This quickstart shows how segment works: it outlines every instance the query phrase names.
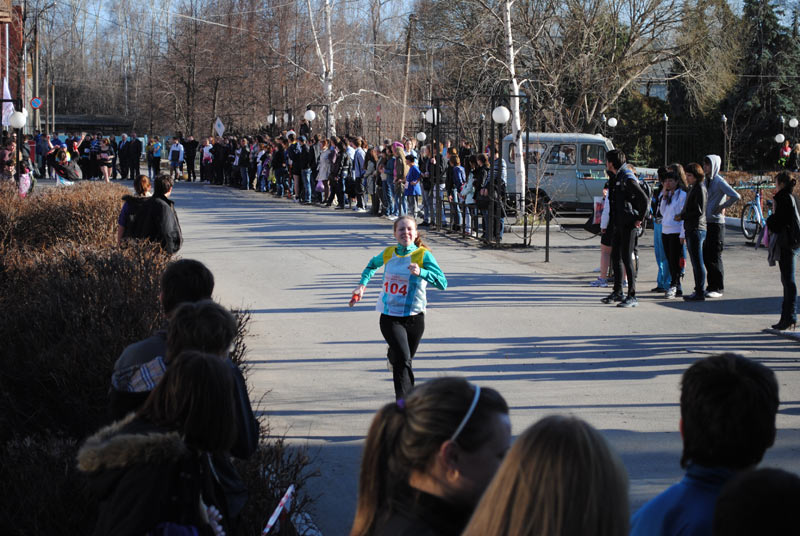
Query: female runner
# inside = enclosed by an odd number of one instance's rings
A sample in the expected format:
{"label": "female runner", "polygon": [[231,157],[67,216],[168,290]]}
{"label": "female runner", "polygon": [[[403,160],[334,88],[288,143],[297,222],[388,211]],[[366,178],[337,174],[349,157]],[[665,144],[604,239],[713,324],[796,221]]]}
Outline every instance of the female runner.
{"label": "female runner", "polygon": [[408,215],[398,218],[394,223],[394,234],[398,242],[397,246],[387,248],[380,254],[371,259],[361,276],[360,284],[353,292],[354,301],[360,300],[370,279],[379,267],[384,266],[383,282],[376,308],[381,313],[380,322],[381,332],[389,346],[387,357],[392,367],[396,399],[400,399],[414,386],[414,377],[411,365],[424,330],[424,316],[426,304],[426,287],[428,283],[443,291],[447,286],[447,279],[438,264],[419,236],[415,219]]}

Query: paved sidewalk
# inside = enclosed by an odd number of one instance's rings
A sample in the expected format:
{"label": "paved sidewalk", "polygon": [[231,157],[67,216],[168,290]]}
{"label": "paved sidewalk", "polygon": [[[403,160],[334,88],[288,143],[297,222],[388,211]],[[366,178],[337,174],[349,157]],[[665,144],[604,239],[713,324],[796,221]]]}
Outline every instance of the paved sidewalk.
{"label": "paved sidewalk", "polygon": [[[498,389],[509,402],[514,435],[547,413],[577,414],[602,430],[622,456],[630,476],[632,508],[680,478],[679,376],[692,361],[719,351],[737,351],[769,365],[777,373],[781,389],[778,439],[764,463],[800,472],[800,342],[761,331],[778,319],[781,290],[777,268],[768,268],[765,251],[746,246],[740,235],[729,232],[729,246],[725,252],[726,292],[724,299],[693,304],[666,300],[648,290],[656,285],[650,230],[641,243],[640,307],[628,311],[599,303],[608,290],[588,287],[599,261],[599,239],[577,240],[553,229],[551,263],[544,263],[543,248],[492,250],[454,235],[428,235],[426,240],[450,281],[446,292],[430,291],[425,335],[414,363],[418,381],[452,373]],[[254,401],[267,392],[262,414],[268,416],[273,432],[285,433],[293,444],[310,446],[322,475],[312,483],[318,498],[314,519],[325,535],[347,534],[354,512],[360,451],[373,414],[382,404],[393,401],[392,381],[385,365],[386,346],[380,334],[374,305],[378,284],[372,282],[363,301],[351,310],[346,304],[369,257],[393,242],[390,222],[363,214],[298,205],[263,194],[207,185],[179,183],[173,193],[186,241],[180,255],[204,261],[213,271],[217,282],[216,299],[229,306],[246,306],[254,312],[248,355],[253,364]],[[544,232],[535,236],[534,245],[543,246]]]}

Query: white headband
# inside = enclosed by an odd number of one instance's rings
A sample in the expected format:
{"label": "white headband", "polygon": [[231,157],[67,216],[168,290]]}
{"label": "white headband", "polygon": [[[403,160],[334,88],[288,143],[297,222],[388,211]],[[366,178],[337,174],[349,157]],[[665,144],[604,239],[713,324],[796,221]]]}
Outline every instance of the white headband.
{"label": "white headband", "polygon": [[477,385],[475,385],[475,392],[474,397],[470,406],[466,414],[457,428],[451,437],[449,441],[455,441],[463,430],[466,425],[474,412],[478,402],[480,395],[480,387]]}

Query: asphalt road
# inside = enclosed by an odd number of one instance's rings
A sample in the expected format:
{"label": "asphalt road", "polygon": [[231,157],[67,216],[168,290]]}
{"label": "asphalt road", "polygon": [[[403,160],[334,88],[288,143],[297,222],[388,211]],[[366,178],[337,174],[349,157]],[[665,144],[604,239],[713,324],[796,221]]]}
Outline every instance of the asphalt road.
{"label": "asphalt road", "polygon": [[[632,509],[680,478],[679,381],[681,372],[695,360],[716,352],[735,351],[763,362],[777,373],[781,390],[778,439],[763,464],[800,471],[800,343],[761,330],[778,320],[781,290],[778,270],[767,266],[765,251],[746,246],[741,235],[731,233],[725,254],[726,292],[724,299],[693,304],[667,300],[646,291],[655,286],[655,270],[649,233],[641,243],[640,307],[626,310],[599,303],[608,290],[588,287],[599,261],[599,240],[579,231],[570,236],[553,229],[551,263],[544,263],[543,249],[489,250],[450,235],[429,235],[427,241],[450,282],[446,292],[430,290],[425,335],[415,360],[417,382],[444,375],[458,375],[499,390],[508,401],[515,435],[543,416],[556,413],[578,415],[600,429],[622,456],[630,475]],[[251,308],[254,317],[248,344],[256,399],[266,392],[260,411],[276,434],[285,434],[292,444],[310,447],[321,476],[311,481],[311,492],[318,496],[313,517],[324,535],[347,534],[354,512],[360,451],[374,411],[394,398],[374,305],[378,283],[372,282],[363,301],[351,310],[347,306],[349,295],[368,259],[393,242],[390,222],[361,214],[297,205],[268,195],[206,185],[180,183],[173,192],[186,241],[181,256],[202,260],[213,270],[217,282],[215,297],[226,306]],[[535,235],[534,245],[544,244],[544,232]]]}

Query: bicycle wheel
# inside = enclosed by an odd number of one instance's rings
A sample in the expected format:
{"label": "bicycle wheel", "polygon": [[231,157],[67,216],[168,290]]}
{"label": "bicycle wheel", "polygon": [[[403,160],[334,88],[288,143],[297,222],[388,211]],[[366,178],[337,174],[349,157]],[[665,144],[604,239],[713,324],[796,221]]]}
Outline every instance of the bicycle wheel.
{"label": "bicycle wheel", "polygon": [[759,232],[760,224],[757,214],[756,206],[751,203],[746,205],[742,213],[741,220],[742,231],[744,236],[747,240],[753,240],[758,233]]}

